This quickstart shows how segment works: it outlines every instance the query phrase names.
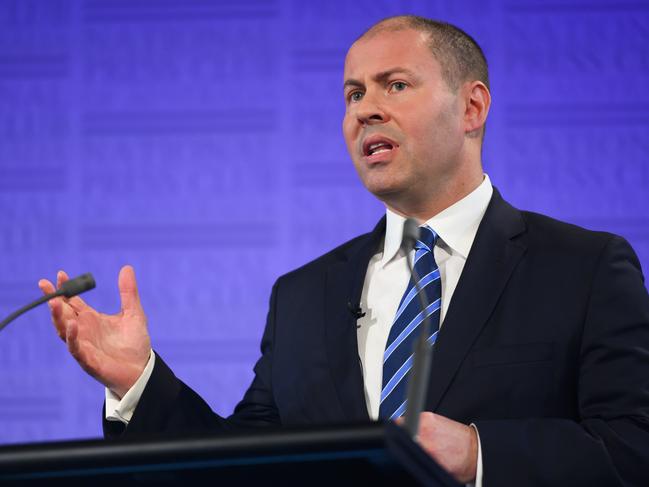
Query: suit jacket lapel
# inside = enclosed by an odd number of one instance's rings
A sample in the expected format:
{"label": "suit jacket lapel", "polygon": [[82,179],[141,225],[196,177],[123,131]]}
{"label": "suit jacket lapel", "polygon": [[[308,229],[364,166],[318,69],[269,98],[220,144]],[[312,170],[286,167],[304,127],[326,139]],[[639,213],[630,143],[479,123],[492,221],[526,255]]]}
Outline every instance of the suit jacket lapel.
{"label": "suit jacket lapel", "polygon": [[369,421],[364,392],[364,384],[358,351],[356,320],[348,305],[358,306],[369,261],[377,249],[385,232],[385,217],[377,225],[371,234],[360,238],[346,251],[339,256],[339,260],[329,266],[325,285],[326,341],[327,351],[333,379],[343,411],[348,421]]}
{"label": "suit jacket lapel", "polygon": [[519,240],[513,241],[514,237],[525,231],[525,225],[520,212],[504,201],[496,188],[479,228],[463,271],[455,291],[435,346],[427,404],[427,409],[433,411],[437,408],[444,394],[458,369],[490,315],[510,276],[525,251],[525,247]]}

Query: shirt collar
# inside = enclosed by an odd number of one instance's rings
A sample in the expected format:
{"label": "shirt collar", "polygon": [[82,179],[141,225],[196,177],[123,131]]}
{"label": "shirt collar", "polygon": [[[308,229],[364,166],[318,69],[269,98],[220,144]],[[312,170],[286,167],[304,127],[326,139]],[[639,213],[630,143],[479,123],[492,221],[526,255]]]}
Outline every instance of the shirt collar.
{"label": "shirt collar", "polygon": [[[466,196],[430,219],[426,223],[438,234],[441,241],[455,253],[466,259],[468,255],[480,223],[493,193],[493,188],[489,178],[486,173],[482,182],[476,189]],[[383,255],[379,265],[384,266],[396,256],[401,246],[404,222],[406,218],[393,212],[389,207],[386,211],[386,230]]]}

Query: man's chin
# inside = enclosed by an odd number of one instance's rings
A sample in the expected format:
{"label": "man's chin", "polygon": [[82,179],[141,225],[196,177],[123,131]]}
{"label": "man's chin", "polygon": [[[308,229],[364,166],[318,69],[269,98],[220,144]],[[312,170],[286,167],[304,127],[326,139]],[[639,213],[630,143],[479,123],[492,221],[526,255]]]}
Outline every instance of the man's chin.
{"label": "man's chin", "polygon": [[384,202],[387,202],[394,199],[398,199],[404,192],[404,188],[400,187],[399,185],[393,184],[382,184],[369,182],[365,184],[366,189],[371,193],[378,199]]}
{"label": "man's chin", "polygon": [[392,165],[385,165],[375,167],[370,170],[358,170],[358,165],[356,168],[364,187],[379,200],[384,201],[405,196],[408,192],[412,190],[413,182],[401,172],[396,170],[396,166]]}

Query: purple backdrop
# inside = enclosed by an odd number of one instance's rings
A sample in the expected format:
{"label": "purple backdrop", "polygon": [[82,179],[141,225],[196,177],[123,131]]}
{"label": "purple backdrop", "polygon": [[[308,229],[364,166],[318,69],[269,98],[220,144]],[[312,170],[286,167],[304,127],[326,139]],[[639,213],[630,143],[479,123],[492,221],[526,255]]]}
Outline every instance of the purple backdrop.
{"label": "purple backdrop", "polygon": [[[588,227],[612,231],[628,238],[649,269],[649,1],[412,1],[170,0],[1,0],[0,15],[0,314],[4,315],[38,295],[36,280],[64,268],[72,274],[93,271],[99,286],[86,299],[101,310],[118,310],[117,272],[125,262],[135,266],[155,348],[219,413],[229,413],[249,382],[264,321],[271,286],[276,277],[355,235],[370,229],[382,213],[382,206],[363,190],[348,159],[341,134],[343,58],[348,46],[363,29],[384,16],[408,12],[449,20],[471,33],[483,45],[491,67],[493,100],[484,155],[486,169],[503,194],[518,207],[540,211]],[[103,389],[79,369],[54,333],[45,307],[15,322],[0,335],[0,443],[99,436]]]}

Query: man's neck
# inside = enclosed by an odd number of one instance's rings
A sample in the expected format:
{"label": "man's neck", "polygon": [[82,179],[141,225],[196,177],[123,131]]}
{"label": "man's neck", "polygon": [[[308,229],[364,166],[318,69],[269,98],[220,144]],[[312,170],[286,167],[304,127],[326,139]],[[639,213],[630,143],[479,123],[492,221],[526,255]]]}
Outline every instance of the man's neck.
{"label": "man's neck", "polygon": [[479,177],[463,182],[451,188],[447,185],[442,189],[435,191],[431,191],[430,196],[427,198],[415,201],[384,201],[387,207],[392,211],[407,218],[413,218],[420,223],[426,222],[435,216],[467,196],[477,188],[478,188],[484,179],[484,176],[481,170]]}

